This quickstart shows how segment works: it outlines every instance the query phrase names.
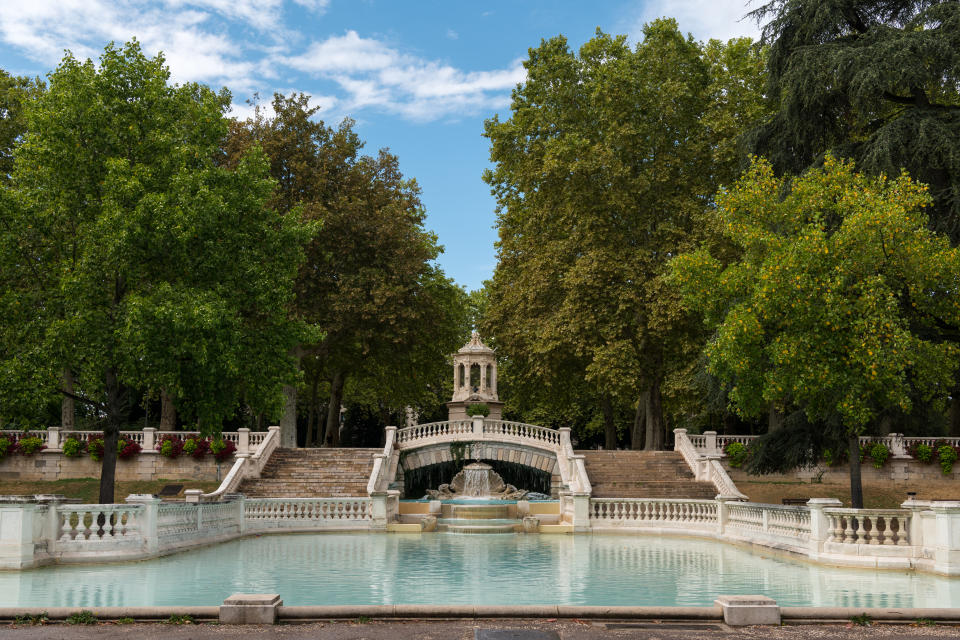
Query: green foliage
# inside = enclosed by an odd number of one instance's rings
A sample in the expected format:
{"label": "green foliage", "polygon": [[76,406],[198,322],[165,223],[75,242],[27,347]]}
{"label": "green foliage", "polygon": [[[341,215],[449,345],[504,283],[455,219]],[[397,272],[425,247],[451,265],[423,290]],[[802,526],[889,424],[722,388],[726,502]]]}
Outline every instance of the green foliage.
{"label": "green foliage", "polygon": [[931,463],[934,457],[934,448],[926,444],[921,443],[916,445],[914,449],[911,453],[912,457],[922,463]]}
{"label": "green foliage", "polygon": [[209,443],[209,450],[217,462],[223,462],[227,460],[233,455],[237,448],[235,444],[231,441],[228,441],[221,438],[216,438]]}
{"label": "green foliage", "polygon": [[950,474],[952,471],[954,462],[958,459],[958,452],[953,446],[945,444],[937,448],[936,452],[939,464],[944,474]]}
{"label": "green foliage", "polygon": [[98,620],[94,613],[88,610],[82,610],[72,614],[65,619],[65,624],[76,625],[89,625],[96,624]]}
{"label": "green foliage", "polygon": [[748,459],[751,453],[749,448],[744,444],[737,442],[730,442],[723,448],[728,458],[728,463],[731,468],[740,468]]}
{"label": "green foliage", "polygon": [[115,620],[114,624],[120,625],[133,624],[136,622],[134,618],[128,617],[123,617]]}
{"label": "green foliage", "polygon": [[757,160],[734,187],[718,196],[717,222],[726,238],[740,248],[741,258],[726,265],[704,249],[676,258],[672,274],[690,307],[700,312],[717,333],[706,349],[710,371],[731,385],[730,402],[741,416],[763,415],[771,404],[801,407],[810,421],[839,423],[849,433],[860,433],[877,420],[880,412],[893,408],[908,412],[915,397],[942,397],[957,366],[957,347],[937,337],[939,327],[960,325],[960,300],[955,293],[954,275],[960,267],[960,255],[945,239],[926,230],[923,209],[931,202],[925,187],[903,175],[896,178],[870,178],[854,172],[853,165],[827,157],[822,169],[812,170],[794,182],[786,198],[781,197],[786,186],[764,160]]}
{"label": "green foliage", "polygon": [[473,442],[465,441],[459,441],[450,443],[450,451],[452,459],[455,463],[460,464],[469,456]]}
{"label": "green foliage", "polygon": [[872,618],[868,614],[864,613],[863,614],[856,616],[851,617],[850,620],[854,625],[863,626],[872,626]]}
{"label": "green foliage", "polygon": [[467,406],[466,410],[466,414],[471,417],[476,416],[481,416],[485,417],[489,415],[490,411],[489,406],[485,403],[475,403]]}
{"label": "green foliage", "polygon": [[17,447],[18,452],[28,456],[33,455],[46,447],[44,439],[37,437],[25,437],[18,440]]}
{"label": "green foliage", "polygon": [[[135,41],[121,47],[107,46],[97,65],[67,55],[49,78],[49,88],[24,104],[27,133],[17,150],[11,189],[0,205],[0,370],[16,379],[36,381],[31,392],[40,399],[56,391],[64,368],[73,371],[81,403],[105,417],[104,430],[112,438],[127,421],[132,389],[166,389],[177,398],[180,412],[207,432],[216,432],[241,401],[263,411],[281,406],[281,383],[295,379],[290,350],[300,337],[300,325],[288,319],[286,310],[293,297],[293,282],[308,234],[294,218],[285,218],[265,205],[273,187],[264,155],[254,148],[228,168],[218,163],[228,128],[229,93],[193,84],[171,85],[163,57],[147,58]],[[104,500],[112,501],[113,450],[103,457]]]}
{"label": "green foliage", "polygon": [[529,420],[542,415],[566,425],[574,414],[584,413],[583,424],[601,413],[608,446],[617,446],[616,427],[622,409],[632,417],[639,402],[647,418],[648,431],[663,441],[663,397],[681,400],[701,338],[699,323],[681,309],[676,295],[660,280],[669,257],[700,235],[706,194],[712,194],[720,182],[740,170],[731,138],[763,106],[759,91],[760,53],[746,41],[703,45],[683,35],[673,20],[657,20],[645,26],[642,41],[632,48],[625,38],[599,33],[574,53],[563,36],[546,40],[528,53],[526,81],[514,91],[509,120],[495,117],[484,125],[494,167],[484,175],[498,202],[499,261],[490,285],[480,331],[493,338],[507,361],[500,376],[513,395],[509,406]]}
{"label": "green foliage", "polygon": [[12,439],[5,436],[0,436],[0,459],[4,458],[10,450],[14,443]]}
{"label": "green foliage", "polygon": [[869,450],[869,454],[872,460],[873,467],[879,469],[883,467],[890,455],[889,448],[883,443],[878,442],[871,445]]}
{"label": "green foliage", "polygon": [[185,442],[178,437],[173,435],[163,435],[158,444],[158,451],[165,457],[173,459],[179,457],[184,450]]}
{"label": "green foliage", "polygon": [[937,625],[937,622],[934,620],[920,617],[914,622],[914,626],[921,627],[932,627]]}
{"label": "green foliage", "polygon": [[172,614],[165,622],[166,624],[181,625],[187,624],[185,625],[195,624],[195,621],[192,616],[184,614],[183,615],[177,614]]}
{"label": "green foliage", "polygon": [[34,625],[46,625],[49,621],[48,613],[45,610],[37,614],[31,614],[19,615],[15,617],[14,622],[15,625],[23,625],[27,624]]}
{"label": "green foliage", "polygon": [[86,442],[73,437],[68,437],[63,443],[62,448],[64,456],[71,458],[78,457],[82,454],[86,447]]}
{"label": "green foliage", "polygon": [[955,245],[960,239],[960,131],[960,6],[955,2],[912,0],[865,0],[853,3],[816,0],[774,0],[759,8],[754,17],[768,19],[763,35],[770,42],[767,93],[776,107],[775,114],[751,135],[753,151],[768,157],[779,171],[798,173],[821,162],[828,151],[838,157],[853,158],[865,173],[895,175],[905,168],[917,180],[929,185],[932,198],[930,227],[950,236]]}

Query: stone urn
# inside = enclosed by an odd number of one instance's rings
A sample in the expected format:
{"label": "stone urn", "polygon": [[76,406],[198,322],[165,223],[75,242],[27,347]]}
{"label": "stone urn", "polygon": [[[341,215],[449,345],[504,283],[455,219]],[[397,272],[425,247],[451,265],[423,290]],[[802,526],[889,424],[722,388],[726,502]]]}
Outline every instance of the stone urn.
{"label": "stone urn", "polygon": [[537,533],[539,530],[540,522],[539,518],[532,516],[527,516],[522,519],[522,528],[525,533]]}

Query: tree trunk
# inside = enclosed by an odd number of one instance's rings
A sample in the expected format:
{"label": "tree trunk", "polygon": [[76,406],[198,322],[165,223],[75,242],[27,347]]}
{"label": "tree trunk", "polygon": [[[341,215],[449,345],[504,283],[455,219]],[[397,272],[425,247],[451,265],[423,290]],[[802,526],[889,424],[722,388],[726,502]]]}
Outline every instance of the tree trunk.
{"label": "tree trunk", "polygon": [[645,444],[644,449],[648,451],[655,451],[663,449],[664,439],[664,424],[662,408],[659,376],[652,379],[648,392],[649,396],[648,409],[646,413],[646,425]]}
{"label": "tree trunk", "polygon": [[631,449],[638,450],[642,450],[644,446],[644,441],[646,417],[649,404],[649,390],[644,390],[638,398],[634,422],[631,432]]}
{"label": "tree trunk", "polygon": [[117,460],[117,446],[120,427],[123,417],[121,398],[121,392],[115,369],[108,367],[105,373],[106,391],[107,395],[106,410],[107,414],[103,440],[104,444],[99,491],[99,504],[112,504],[114,500],[114,485]]}
{"label": "tree trunk", "polygon": [[604,432],[605,436],[604,447],[607,450],[616,450],[617,446],[617,439],[616,426],[614,418],[614,411],[611,398],[604,394],[601,399],[601,410],[603,415],[604,425]]}
{"label": "tree trunk", "polygon": [[851,507],[855,509],[863,509],[863,491],[862,487],[859,438],[857,435],[851,435],[848,440],[849,456],[849,463],[851,502]]}
{"label": "tree trunk", "polygon": [[280,446],[286,448],[296,448],[297,444],[297,425],[296,421],[297,415],[297,387],[294,385],[283,385],[282,389],[284,397],[284,410],[280,422]]}
{"label": "tree trunk", "polygon": [[318,390],[320,377],[319,372],[315,368],[311,386],[311,393],[308,416],[307,427],[307,446],[314,447],[319,446],[319,424],[318,413],[319,409],[318,404]]}
{"label": "tree trunk", "polygon": [[331,383],[330,401],[328,405],[324,441],[324,446],[338,447],[340,444],[340,409],[342,401],[343,390],[346,374],[339,370],[334,373]]}
{"label": "tree trunk", "polygon": [[772,433],[782,428],[784,423],[784,414],[780,411],[771,403],[768,414],[768,433]]}
{"label": "tree trunk", "polygon": [[72,395],[64,395],[62,399],[61,410],[61,430],[73,430],[75,427],[75,401],[72,396],[75,392],[74,385],[74,381],[71,368],[66,367],[62,373],[62,381],[63,389],[66,393]]}
{"label": "tree trunk", "polygon": [[957,384],[954,388],[951,394],[949,434],[955,437],[960,437],[960,384]]}
{"label": "tree trunk", "polygon": [[159,428],[160,431],[175,431],[177,422],[177,412],[171,395],[165,389],[161,389],[160,398],[161,396],[161,414]]}

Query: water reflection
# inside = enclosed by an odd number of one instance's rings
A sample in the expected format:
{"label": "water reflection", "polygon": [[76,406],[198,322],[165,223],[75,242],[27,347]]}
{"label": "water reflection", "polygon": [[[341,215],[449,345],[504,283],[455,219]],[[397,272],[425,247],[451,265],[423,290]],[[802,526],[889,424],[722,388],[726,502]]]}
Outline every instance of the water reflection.
{"label": "water reflection", "polygon": [[767,594],[786,606],[919,607],[960,607],[960,580],[909,572],[846,570],[761,555],[712,541],[612,535],[583,536],[322,534],[261,536],[140,563],[51,567],[28,571],[0,573],[0,605],[29,606],[215,605],[234,592],[280,593],[286,604],[530,604],[561,603],[587,605],[709,605],[720,594]]}

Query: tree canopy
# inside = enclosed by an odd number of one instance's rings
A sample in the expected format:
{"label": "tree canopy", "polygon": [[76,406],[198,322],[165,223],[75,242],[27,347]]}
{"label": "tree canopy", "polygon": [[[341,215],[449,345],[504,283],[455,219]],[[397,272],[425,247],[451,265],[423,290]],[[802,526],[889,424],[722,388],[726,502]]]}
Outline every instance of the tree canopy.
{"label": "tree canopy", "polygon": [[763,105],[758,90],[762,67],[761,53],[746,40],[705,46],[681,34],[673,20],[658,20],[644,27],[644,40],[631,49],[625,38],[599,33],[575,54],[562,36],[543,41],[526,60],[527,80],[514,91],[510,119],[491,118],[485,126],[495,167],[484,176],[498,201],[498,265],[490,286],[483,331],[496,337],[513,393],[527,397],[527,407],[543,406],[555,415],[572,415],[578,402],[591,397],[604,416],[607,447],[616,447],[616,404],[638,408],[636,422],[646,421],[647,446],[659,447],[665,436],[661,395],[671,376],[688,372],[687,362],[696,356],[699,325],[681,311],[676,298],[659,280],[668,258],[697,237],[701,214],[720,181],[734,177],[741,166],[735,148],[740,125],[757,117]]}
{"label": "tree canopy", "polygon": [[[228,93],[192,84],[172,86],[162,56],[148,58],[135,40],[121,47],[108,45],[96,66],[67,54],[49,78],[48,88],[23,104],[27,132],[16,149],[12,184],[4,194],[1,276],[4,336],[0,351],[4,369],[20,380],[43,379],[33,392],[56,390],[93,407],[104,418],[105,446],[100,501],[112,502],[117,435],[129,412],[132,389],[173,389],[187,411],[205,431],[217,431],[241,401],[265,409],[278,407],[280,383],[294,374],[288,352],[301,330],[286,317],[293,295],[293,280],[307,235],[302,227],[265,206],[273,186],[264,154],[253,148],[230,170],[216,165],[227,130]],[[71,386],[60,386],[64,370],[70,373]]]}
{"label": "tree canopy", "polygon": [[[702,315],[715,336],[706,347],[709,371],[731,385],[729,402],[744,417],[761,415],[772,404],[785,412],[803,410],[808,422],[853,438],[876,429],[884,415],[909,412],[915,399],[943,401],[951,387],[960,351],[951,340],[960,326],[960,250],[952,247],[948,239],[927,229],[927,212],[933,201],[926,186],[912,181],[905,173],[893,178],[868,176],[855,172],[853,163],[826,156],[823,166],[792,181],[776,177],[769,162],[758,159],[734,186],[718,195],[715,223],[720,233],[740,250],[740,258],[724,262],[703,248],[672,260],[672,277],[690,307]],[[836,446],[828,437],[820,437],[789,458],[792,463],[816,461],[825,445]],[[858,447],[850,460],[859,469]]]}

